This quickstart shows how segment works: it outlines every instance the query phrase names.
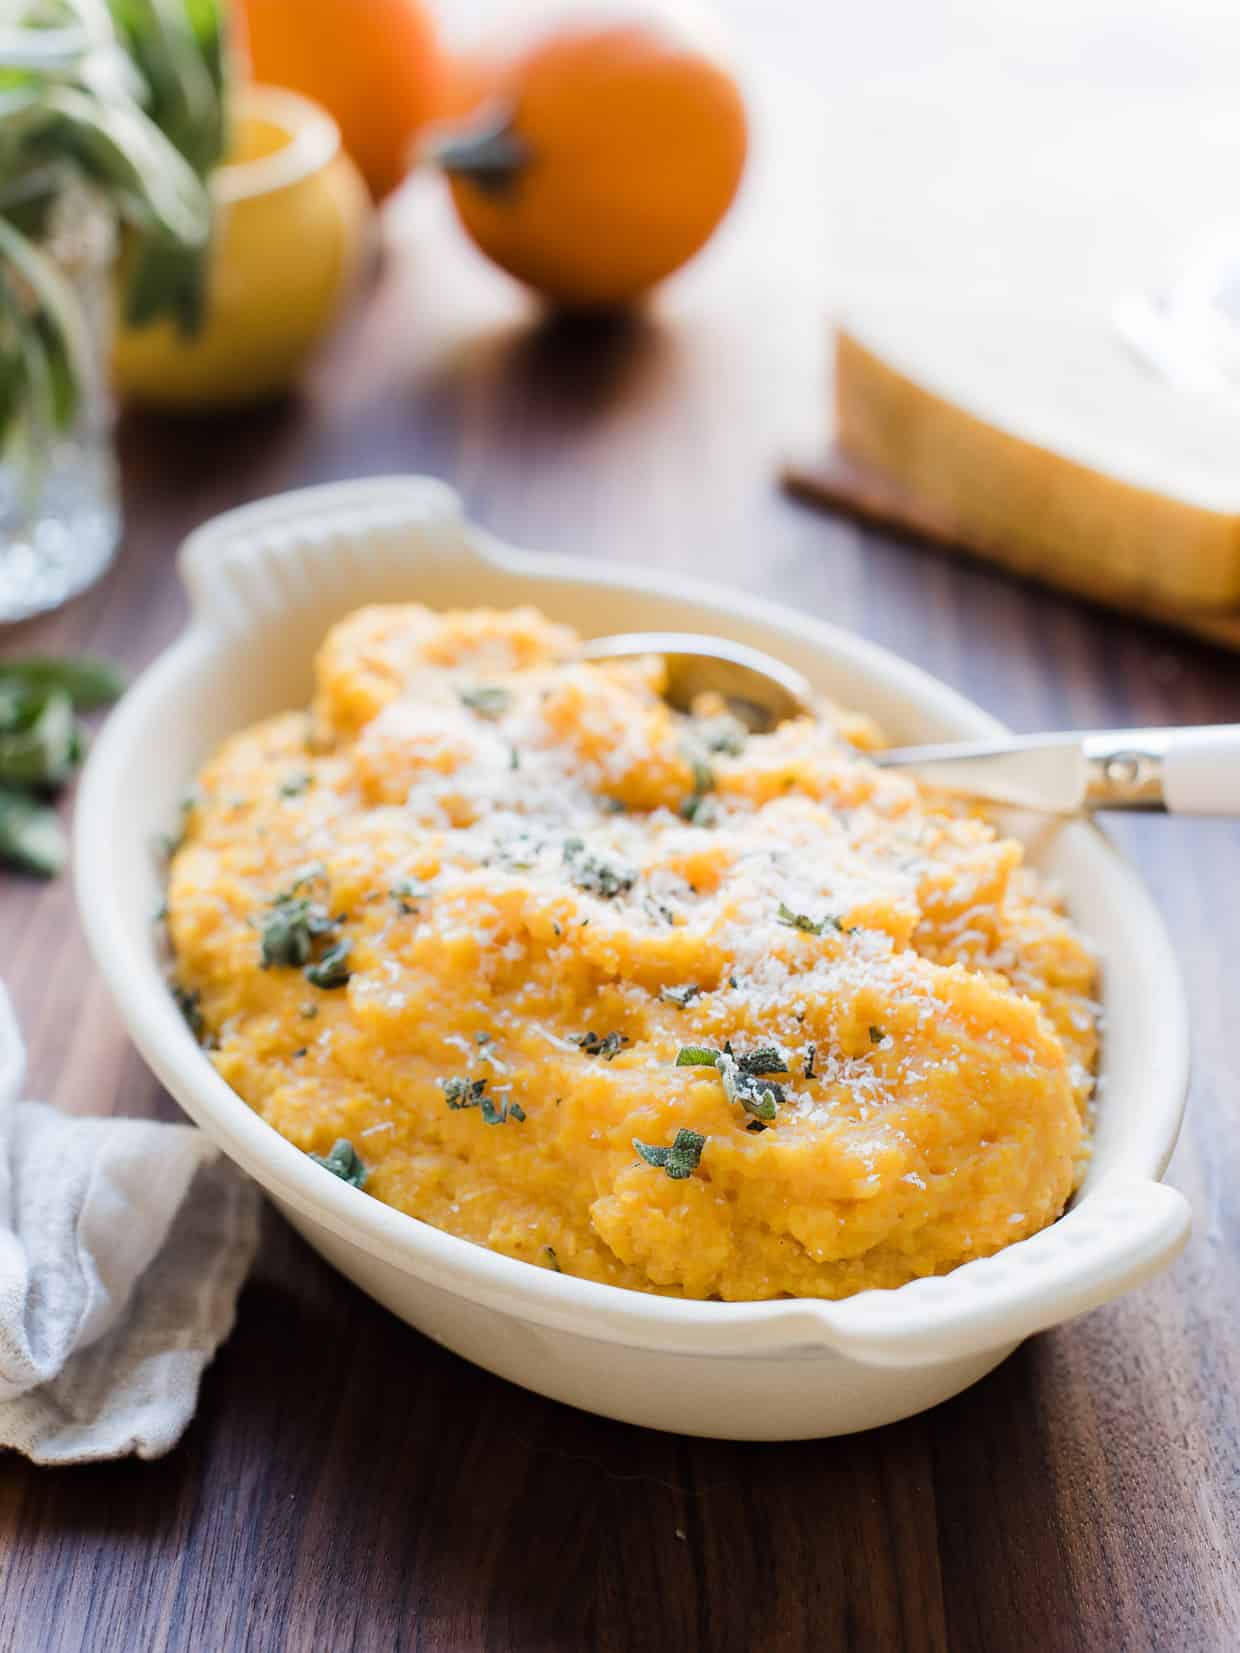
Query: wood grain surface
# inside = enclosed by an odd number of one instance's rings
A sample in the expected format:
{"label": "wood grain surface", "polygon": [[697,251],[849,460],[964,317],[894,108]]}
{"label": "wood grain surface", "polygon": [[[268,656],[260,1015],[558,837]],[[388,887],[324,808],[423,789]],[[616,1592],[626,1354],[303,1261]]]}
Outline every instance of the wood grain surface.
{"label": "wood grain surface", "polygon": [[[422,1339],[337,1277],[271,1212],[234,1335],[206,1375],[198,1418],[166,1460],[48,1472],[0,1457],[0,1650],[33,1653],[79,1650],[456,1649],[1220,1649],[1240,1646],[1240,1058],[1234,994],[1240,926],[1240,829],[1234,823],[1149,820],[1115,829],[1154,889],[1176,939],[1192,1005],[1196,1078],[1172,1179],[1194,1202],[1196,1231],[1185,1257],[1158,1283],[1027,1344],[979,1386],[925,1416],[861,1437],[792,1445],[734,1445],[663,1436],[592,1418],[508,1386]],[[709,574],[855,628],[933,671],[1019,727],[1231,720],[1240,716],[1240,659],[797,505],[777,489],[778,464],[823,418],[826,351],[818,243],[763,194],[760,165],[746,201],[712,253],[645,317],[625,324],[548,323],[462,247],[437,198],[416,192],[388,226],[383,262],[300,400],[237,420],[176,425],[129,415],[120,430],[129,533],[116,570],[85,599],[4,639],[6,648],[96,648],[139,668],[171,640],[185,617],[172,556],[186,530],[221,508],[303,482],[420,469],[454,480],[475,517],[513,542]],[[48,887],[5,878],[0,903],[0,956],[31,1046],[31,1091],[81,1112],[175,1113],[129,1045],[83,948],[68,878]]]}

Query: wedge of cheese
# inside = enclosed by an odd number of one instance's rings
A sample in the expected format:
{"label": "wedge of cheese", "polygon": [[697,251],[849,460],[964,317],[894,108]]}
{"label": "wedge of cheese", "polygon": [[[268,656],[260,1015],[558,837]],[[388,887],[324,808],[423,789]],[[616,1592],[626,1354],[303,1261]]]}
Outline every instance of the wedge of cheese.
{"label": "wedge of cheese", "polygon": [[835,386],[838,444],[846,456],[878,470],[921,507],[943,537],[1016,571],[1104,601],[1151,611],[1217,615],[1240,606],[1240,406],[1225,397],[1179,390],[1140,362],[1103,315],[1070,311],[1047,313],[960,298],[845,308],[836,335]]}

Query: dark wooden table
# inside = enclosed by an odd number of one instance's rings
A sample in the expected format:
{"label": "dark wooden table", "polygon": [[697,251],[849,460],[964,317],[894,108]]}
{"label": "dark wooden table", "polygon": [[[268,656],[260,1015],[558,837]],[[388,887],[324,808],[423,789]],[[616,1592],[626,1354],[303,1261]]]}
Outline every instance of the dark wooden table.
{"label": "dark wooden table", "polygon": [[[599,1420],[512,1388],[422,1339],[338,1278],[272,1213],[232,1339],[206,1375],[198,1419],[166,1460],[50,1472],[0,1458],[0,1650],[455,1649],[1218,1648],[1240,1646],[1240,1070],[1231,987],[1240,935],[1240,833],[1234,824],[1152,821],[1116,828],[1156,892],[1176,937],[1192,1003],[1197,1067],[1185,1134],[1170,1175],[1195,1203],[1196,1234],[1172,1273],[1126,1300],[1032,1341],[974,1390],[924,1416],[873,1434],[812,1444],[734,1445],[663,1436]],[[773,480],[779,457],[824,422],[825,326],[812,249],[764,193],[761,163],[744,206],[708,258],[641,320],[610,326],[542,322],[515,291],[466,253],[434,200],[416,201],[389,229],[384,264],[298,402],[211,426],[127,417],[120,430],[129,534],[115,572],[84,600],[13,637],[13,647],[96,648],[139,668],[172,639],[185,617],[172,554],[186,530],[221,508],[300,483],[413,469],[450,477],[480,521],[514,542],[707,573],[840,621],[909,656],[1021,727],[1228,720],[1240,714],[1240,660],[808,511],[781,496]],[[126,1039],[82,944],[68,878],[48,887],[6,879],[0,904],[0,954],[31,1045],[31,1089],[71,1110],[173,1114]]]}

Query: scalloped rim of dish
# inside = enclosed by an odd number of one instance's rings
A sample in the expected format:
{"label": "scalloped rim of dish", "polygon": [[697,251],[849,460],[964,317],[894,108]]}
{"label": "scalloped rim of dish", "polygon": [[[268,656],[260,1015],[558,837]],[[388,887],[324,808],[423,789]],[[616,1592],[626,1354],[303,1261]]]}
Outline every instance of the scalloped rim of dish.
{"label": "scalloped rim of dish", "polygon": [[[529,600],[537,602],[540,583],[559,580],[708,606],[742,636],[749,620],[822,648],[875,678],[944,731],[964,736],[1002,731],[1003,725],[919,668],[849,633],[747,593],[639,566],[601,566],[584,559],[516,551],[464,522],[455,493],[433,478],[390,478],[323,485],[238,508],[197,529],[182,548],[179,565],[194,607],[188,630],[142,674],[107,720],[80,782],[73,860],[88,943],[135,1042],[156,1074],[195,1121],[270,1192],[344,1240],[446,1291],[551,1328],[661,1351],[757,1357],[813,1346],[882,1366],[926,1364],[1008,1344],[1120,1294],[1165,1267],[1186,1241],[1191,1216],[1182,1194],[1157,1182],[1174,1150],[1188,1079],[1188,1022],[1183,990],[1163,923],[1137,876],[1093,827],[1079,824],[1117,864],[1149,945],[1160,1012],[1155,1032],[1159,1106],[1146,1109],[1135,1138],[1125,1140],[1124,1169],[1086,1186],[1064,1218],[1037,1234],[945,1274],[835,1300],[808,1298],[724,1302],[665,1297],[597,1283],[531,1265],[451,1235],[325,1175],[230,1089],[192,1039],[162,979],[153,949],[128,944],[120,921],[126,899],[116,880],[112,834],[91,831],[91,822],[109,818],[110,798],[142,772],[140,739],[148,710],[175,686],[192,680],[213,653],[273,624],[299,575],[338,540],[346,547],[368,532],[402,533],[480,568],[529,581]],[[387,549],[409,561],[410,601],[417,598],[417,551]]]}

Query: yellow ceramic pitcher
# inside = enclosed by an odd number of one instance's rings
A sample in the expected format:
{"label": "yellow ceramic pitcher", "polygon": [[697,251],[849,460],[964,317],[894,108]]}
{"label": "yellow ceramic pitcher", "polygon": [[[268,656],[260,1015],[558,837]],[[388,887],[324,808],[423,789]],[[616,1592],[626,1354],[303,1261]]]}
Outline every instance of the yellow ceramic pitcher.
{"label": "yellow ceramic pitcher", "polygon": [[371,215],[367,190],[355,166],[342,149],[338,127],[318,105],[288,90],[251,86],[240,91],[234,125],[233,158],[214,173],[210,182],[217,213],[209,271],[207,314],[203,328],[194,338],[183,338],[169,319],[138,329],[117,322],[113,350],[113,382],[123,396],[152,405],[185,409],[234,406],[276,395],[292,385],[307,357],[334,321],[366,247]]}

